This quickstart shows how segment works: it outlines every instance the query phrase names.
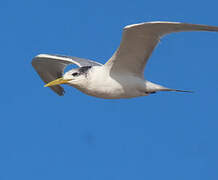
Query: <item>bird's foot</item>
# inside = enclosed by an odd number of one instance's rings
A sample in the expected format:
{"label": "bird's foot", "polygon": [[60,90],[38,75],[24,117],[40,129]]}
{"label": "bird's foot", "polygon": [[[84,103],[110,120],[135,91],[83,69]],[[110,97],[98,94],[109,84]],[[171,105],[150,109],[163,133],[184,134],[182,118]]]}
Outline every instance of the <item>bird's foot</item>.
{"label": "bird's foot", "polygon": [[152,92],[148,91],[150,92],[144,92],[148,95],[157,93],[155,92],[157,91],[150,91]]}

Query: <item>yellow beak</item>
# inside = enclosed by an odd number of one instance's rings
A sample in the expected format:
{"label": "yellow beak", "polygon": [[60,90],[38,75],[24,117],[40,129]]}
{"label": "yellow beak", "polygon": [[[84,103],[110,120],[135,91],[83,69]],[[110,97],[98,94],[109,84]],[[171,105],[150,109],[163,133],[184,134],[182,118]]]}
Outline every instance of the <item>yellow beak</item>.
{"label": "yellow beak", "polygon": [[55,80],[50,82],[43,86],[46,87],[62,84],[65,84],[71,80],[72,79],[67,79],[59,78]]}

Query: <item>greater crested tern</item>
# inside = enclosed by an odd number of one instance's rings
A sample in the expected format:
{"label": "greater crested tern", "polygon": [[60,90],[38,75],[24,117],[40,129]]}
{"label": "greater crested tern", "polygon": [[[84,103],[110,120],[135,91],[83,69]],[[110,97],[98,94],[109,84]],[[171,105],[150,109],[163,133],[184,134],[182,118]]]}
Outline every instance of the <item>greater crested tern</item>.
{"label": "greater crested tern", "polygon": [[[214,26],[191,24],[175,22],[168,22],[156,21],[130,25],[124,27],[121,43],[119,47],[113,55],[104,65],[100,63],[91,60],[80,58],[67,56],[43,54],[37,55],[32,61],[33,66],[41,78],[46,83],[45,87],[49,86],[51,89],[59,95],[64,95],[64,89],[59,84],[66,84],[74,87],[86,94],[97,97],[108,99],[131,98],[140,96],[144,96],[161,91],[191,92],[192,91],[187,91],[168,88],[151,82],[144,79],[144,69],[147,62],[153,51],[160,40],[160,38],[167,34],[171,33],[187,31],[211,31],[218,32],[218,27]],[[70,64],[74,64],[80,67],[78,68],[74,68],[64,73],[64,69]]]}

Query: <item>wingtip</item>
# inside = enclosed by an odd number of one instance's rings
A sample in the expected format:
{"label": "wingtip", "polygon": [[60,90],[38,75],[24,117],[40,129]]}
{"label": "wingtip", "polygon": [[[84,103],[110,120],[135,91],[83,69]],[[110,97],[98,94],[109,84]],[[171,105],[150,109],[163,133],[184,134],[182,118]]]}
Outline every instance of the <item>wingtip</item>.
{"label": "wingtip", "polygon": [[31,62],[32,65],[38,57],[39,58],[40,58],[48,56],[48,54],[39,54],[35,56],[34,56]]}

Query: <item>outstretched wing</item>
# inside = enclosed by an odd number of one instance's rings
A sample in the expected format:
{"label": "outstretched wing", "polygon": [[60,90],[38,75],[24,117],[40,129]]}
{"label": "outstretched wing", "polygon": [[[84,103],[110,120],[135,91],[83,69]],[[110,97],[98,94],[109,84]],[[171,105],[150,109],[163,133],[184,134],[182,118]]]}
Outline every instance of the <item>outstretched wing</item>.
{"label": "outstretched wing", "polygon": [[160,39],[163,36],[170,33],[188,31],[218,31],[218,27],[212,26],[202,25],[190,24],[174,22],[149,22],[147,23],[135,24],[126,26],[123,30],[122,40],[120,46],[109,60],[105,65],[105,66],[109,68],[111,74],[115,72],[132,74],[136,76],[143,77],[144,68],[149,58]]}
{"label": "outstretched wing", "polygon": [[[103,65],[97,62],[85,59],[74,57],[57,55],[41,54],[33,58],[32,63],[32,65],[35,69],[41,78],[45,83],[47,83],[56,79],[62,77],[62,76],[67,65],[74,64],[75,64],[80,67],[87,66],[99,66]],[[64,89],[59,85],[55,85],[57,86],[51,86],[50,88],[59,95],[64,95]]]}

